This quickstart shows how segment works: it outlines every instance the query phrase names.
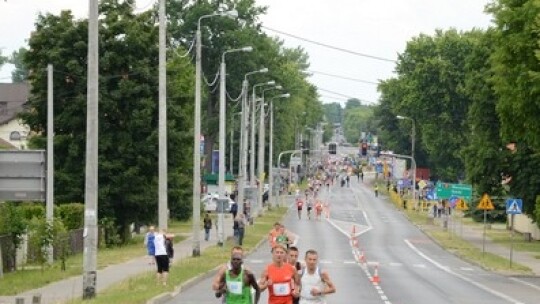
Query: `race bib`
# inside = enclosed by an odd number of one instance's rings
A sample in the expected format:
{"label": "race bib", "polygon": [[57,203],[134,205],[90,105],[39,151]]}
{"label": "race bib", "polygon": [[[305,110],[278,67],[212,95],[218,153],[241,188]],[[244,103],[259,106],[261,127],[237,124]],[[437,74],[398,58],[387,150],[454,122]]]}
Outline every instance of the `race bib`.
{"label": "race bib", "polygon": [[242,294],[242,282],[227,282],[227,289],[229,293],[238,295]]}
{"label": "race bib", "polygon": [[290,285],[287,281],[287,283],[274,283],[272,286],[274,295],[279,296],[289,296],[291,292]]}

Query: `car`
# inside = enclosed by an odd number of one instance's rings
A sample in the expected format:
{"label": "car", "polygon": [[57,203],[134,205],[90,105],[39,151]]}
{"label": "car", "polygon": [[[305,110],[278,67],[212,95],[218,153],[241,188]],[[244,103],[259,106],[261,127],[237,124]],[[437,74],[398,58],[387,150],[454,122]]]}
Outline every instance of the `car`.
{"label": "car", "polygon": [[[212,195],[207,195],[202,201],[201,199],[201,204],[203,207],[204,211],[215,212],[216,212],[218,199],[220,197],[216,194]],[[228,213],[231,209],[232,206],[235,202],[227,196],[228,203],[227,207],[225,211],[226,212]]]}

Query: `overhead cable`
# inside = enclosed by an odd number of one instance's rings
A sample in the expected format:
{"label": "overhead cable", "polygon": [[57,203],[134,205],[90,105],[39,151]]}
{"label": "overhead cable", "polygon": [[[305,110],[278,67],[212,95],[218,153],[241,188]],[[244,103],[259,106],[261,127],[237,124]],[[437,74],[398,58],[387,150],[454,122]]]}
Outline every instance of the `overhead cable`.
{"label": "overhead cable", "polygon": [[386,62],[396,63],[396,60],[381,57],[367,54],[365,54],[350,50],[343,48],[338,47],[315,41],[310,39],[305,38],[292,34],[287,33],[276,29],[270,28],[266,26],[261,26],[264,28],[273,32],[283,35],[287,36],[307,42],[324,47],[343,52],[351,54],[357,56],[363,57]]}
{"label": "overhead cable", "polygon": [[378,85],[378,83],[376,82],[364,80],[342,76],[337,75],[323,72],[311,70],[309,70],[307,71],[314,74],[318,74],[333,77],[348,80],[358,82],[375,85]]}

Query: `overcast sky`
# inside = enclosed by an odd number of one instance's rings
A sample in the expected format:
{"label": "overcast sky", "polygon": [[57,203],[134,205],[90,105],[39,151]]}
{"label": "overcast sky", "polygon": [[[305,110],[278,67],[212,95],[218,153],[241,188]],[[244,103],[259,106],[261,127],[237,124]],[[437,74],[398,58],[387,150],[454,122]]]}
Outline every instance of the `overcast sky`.
{"label": "overcast sky", "polygon": [[[260,17],[269,35],[282,37],[287,47],[302,46],[309,55],[313,75],[310,79],[318,88],[324,102],[337,102],[344,103],[346,99],[354,97],[366,103],[376,103],[379,95],[374,84],[368,83],[392,77],[397,54],[403,52],[407,42],[421,33],[432,35],[436,29],[448,29],[469,30],[473,28],[487,28],[491,23],[492,17],[484,13],[484,7],[491,0],[283,0],[256,0],[258,4],[268,6],[268,14]],[[71,9],[77,17],[87,17],[89,0],[0,0],[0,45],[3,55],[8,55],[20,47],[27,47],[26,41],[34,27],[34,23],[38,12],[58,13],[61,9]],[[309,40],[360,54],[381,58],[386,60],[379,60],[332,49],[304,41]],[[0,82],[9,82],[11,66],[5,66],[0,72]],[[142,10],[147,8],[157,0],[137,0],[137,7]],[[286,34],[279,34],[268,29],[277,30]],[[341,78],[351,78],[362,81],[345,80]],[[323,74],[335,75],[340,77],[331,77]]]}

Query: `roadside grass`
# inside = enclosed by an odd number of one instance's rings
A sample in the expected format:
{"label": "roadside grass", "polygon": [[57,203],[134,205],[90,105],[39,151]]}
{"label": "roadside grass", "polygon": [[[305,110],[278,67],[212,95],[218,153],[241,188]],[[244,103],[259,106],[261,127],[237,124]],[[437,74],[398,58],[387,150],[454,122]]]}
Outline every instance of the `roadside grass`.
{"label": "roadside grass", "polygon": [[[70,277],[83,274],[83,254],[77,254],[71,256],[66,259],[66,270],[62,271],[60,261],[55,261],[51,266],[47,265],[42,269],[40,265],[32,264],[23,266],[15,272],[5,273],[2,281],[8,284],[0,284],[0,295],[15,295],[20,293],[26,291],[45,286],[50,283],[69,278]],[[97,257],[97,266],[99,270],[108,266],[128,261],[134,258],[140,257],[146,255],[146,249],[143,245],[143,236],[136,236],[129,244],[119,247],[99,249]],[[185,237],[179,236],[175,238],[175,243],[185,239]]]}
{"label": "roadside grass", "polygon": [[[531,269],[523,265],[513,262],[511,267],[508,259],[486,252],[482,252],[482,250],[461,238],[460,233],[459,223],[445,231],[440,225],[431,223],[428,215],[424,213],[419,213],[415,211],[405,211],[406,216],[422,230],[437,242],[445,249],[470,262],[489,270],[503,273],[526,274],[532,274]],[[504,243],[510,244],[510,231],[498,229],[495,233],[492,228],[490,231],[486,230],[486,237],[494,237],[494,241]],[[472,225],[474,229],[478,229],[483,230],[483,223],[477,223],[467,219],[463,219],[463,225]],[[522,237],[520,241],[516,236],[514,240],[515,251],[519,248],[516,244],[526,243]],[[529,247],[523,246],[521,248],[527,248]]]}
{"label": "roadside grass", "polygon": [[[161,286],[156,283],[155,273],[152,271],[130,278],[112,286],[97,295],[96,299],[86,300],[78,299],[68,302],[72,304],[107,304],[111,303],[128,304],[146,303],[150,299],[162,293],[175,291],[175,287],[195,277],[209,272],[227,261],[230,257],[230,250],[233,245],[232,241],[228,240],[223,247],[213,246],[208,248],[202,252],[200,257],[189,257],[176,261],[172,266],[169,278],[169,282],[167,286]],[[288,208],[280,207],[268,211],[261,217],[255,219],[254,225],[246,227],[243,248],[248,252],[254,249],[265,238],[275,222],[280,221],[287,212]]]}

